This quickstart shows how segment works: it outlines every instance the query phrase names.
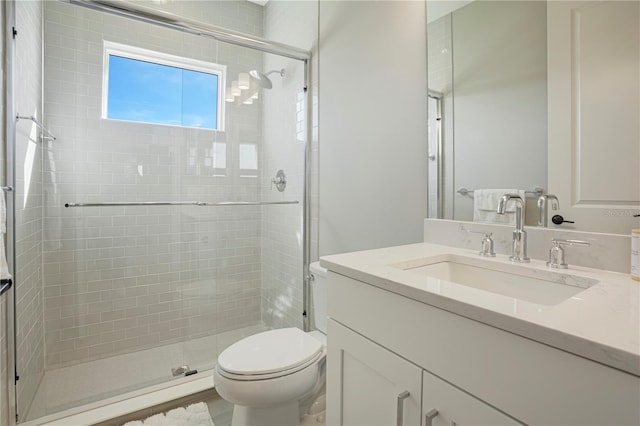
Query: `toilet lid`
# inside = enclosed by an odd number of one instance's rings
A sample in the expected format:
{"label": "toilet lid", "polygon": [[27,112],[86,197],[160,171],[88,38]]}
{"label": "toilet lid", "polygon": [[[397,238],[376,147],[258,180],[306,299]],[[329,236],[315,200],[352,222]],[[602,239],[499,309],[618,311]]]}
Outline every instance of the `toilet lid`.
{"label": "toilet lid", "polygon": [[250,336],[239,341],[230,346],[221,353],[218,358],[218,367],[227,372],[235,374],[248,375],[269,374],[292,369],[313,359],[322,351],[322,343],[298,328],[287,328],[267,331]]}

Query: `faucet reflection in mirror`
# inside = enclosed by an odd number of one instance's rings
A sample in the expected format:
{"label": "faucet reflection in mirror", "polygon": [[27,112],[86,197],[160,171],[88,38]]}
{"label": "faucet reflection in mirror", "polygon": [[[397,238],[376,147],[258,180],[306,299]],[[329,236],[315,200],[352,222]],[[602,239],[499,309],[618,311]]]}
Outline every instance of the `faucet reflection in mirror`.
{"label": "faucet reflection in mirror", "polygon": [[526,198],[525,191],[516,189],[476,189],[473,193],[473,201],[474,205],[473,214],[473,221],[476,222],[504,224],[517,224],[517,214],[513,203],[509,203],[502,212],[495,210],[499,208],[499,203],[503,194],[517,194],[524,204]]}
{"label": "faucet reflection in mirror", "polygon": [[548,206],[550,201],[553,210],[558,210],[560,206],[558,199],[555,195],[551,194],[543,194],[538,197],[537,206],[537,226],[541,226],[548,227]]}
{"label": "faucet reflection in mirror", "polygon": [[[511,224],[515,225],[515,210],[510,207],[514,204],[512,202],[504,215],[498,215],[496,211],[499,201],[503,194],[508,193],[518,194],[526,203],[526,197],[537,197],[544,194],[545,190],[540,187],[536,187],[531,190],[505,189],[478,189],[472,190],[462,187],[457,190],[458,194],[464,197],[469,197],[473,203],[473,221],[481,223]],[[532,215],[534,210],[531,210]]]}

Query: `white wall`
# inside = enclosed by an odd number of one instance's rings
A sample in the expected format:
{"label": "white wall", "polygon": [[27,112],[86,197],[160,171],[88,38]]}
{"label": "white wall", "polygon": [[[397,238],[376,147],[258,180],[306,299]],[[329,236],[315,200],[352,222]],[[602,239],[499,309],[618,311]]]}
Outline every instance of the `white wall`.
{"label": "white wall", "polygon": [[320,125],[319,180],[319,255],[422,241],[423,220],[427,212],[427,119],[426,24],[425,3],[410,1],[381,1],[343,2],[321,1],[319,13],[319,121]]}
{"label": "white wall", "polygon": [[427,3],[427,16],[429,24],[445,16],[449,15],[453,11],[463,7],[472,2],[474,0],[444,0],[446,1],[428,0]]}

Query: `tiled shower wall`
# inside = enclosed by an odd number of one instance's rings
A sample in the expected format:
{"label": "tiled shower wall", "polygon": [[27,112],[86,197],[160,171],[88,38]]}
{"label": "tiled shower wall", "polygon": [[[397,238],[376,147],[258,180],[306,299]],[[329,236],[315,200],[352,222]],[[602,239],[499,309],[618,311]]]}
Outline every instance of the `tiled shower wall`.
{"label": "tiled shower wall", "polygon": [[[42,266],[43,240],[42,217],[42,172],[40,159],[43,146],[47,143],[40,140],[38,127],[31,120],[18,120],[16,124],[15,205],[16,237],[16,265],[15,277],[18,283],[15,288],[17,324],[16,323],[17,370],[20,377],[17,398],[18,406],[21,411],[28,409],[44,372],[44,340]],[[42,66],[41,53],[42,3],[34,1],[16,2],[16,28],[18,32],[15,47],[15,100],[16,113],[23,116],[33,116],[42,121],[41,94],[41,74]]]}
{"label": "tiled shower wall", "polygon": [[[260,322],[261,257],[261,212],[259,207],[110,207],[64,208],[65,203],[120,201],[199,201],[256,200],[260,193],[259,178],[238,169],[239,143],[260,143],[260,104],[226,103],[226,132],[101,120],[102,62],[102,40],[107,40],[226,65],[230,81],[240,72],[262,68],[262,53],[107,15],[57,2],[46,2],[45,91],[46,121],[58,138],[44,154],[45,219],[44,252],[44,313],[46,321],[46,364],[49,368],[216,333]],[[257,5],[246,2],[206,2],[176,2],[180,13],[217,17],[225,13],[244,25],[240,31],[262,34],[262,18]],[[226,143],[226,170],[211,168],[212,143]],[[221,6],[216,12],[207,8]]]}

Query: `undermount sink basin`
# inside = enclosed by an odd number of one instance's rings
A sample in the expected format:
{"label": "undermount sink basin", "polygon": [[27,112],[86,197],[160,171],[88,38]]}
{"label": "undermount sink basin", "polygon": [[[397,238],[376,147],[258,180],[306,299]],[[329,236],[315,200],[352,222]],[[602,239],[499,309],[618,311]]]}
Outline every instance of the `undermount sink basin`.
{"label": "undermount sink basin", "polygon": [[389,265],[414,274],[418,274],[444,281],[542,305],[555,305],[574,296],[597,283],[598,280],[557,272],[530,268],[514,264],[500,263],[479,258],[472,258],[456,255],[446,254]]}

